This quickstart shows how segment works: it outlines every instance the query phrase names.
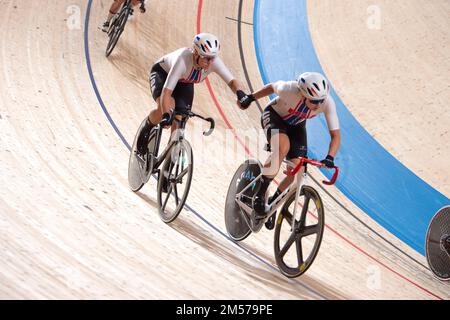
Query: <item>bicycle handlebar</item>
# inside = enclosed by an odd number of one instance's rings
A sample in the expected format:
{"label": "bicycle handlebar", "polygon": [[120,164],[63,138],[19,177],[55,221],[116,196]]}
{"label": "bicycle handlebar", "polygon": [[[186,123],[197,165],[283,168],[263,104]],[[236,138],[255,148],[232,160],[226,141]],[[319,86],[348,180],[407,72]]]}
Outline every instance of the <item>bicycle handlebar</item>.
{"label": "bicycle handlebar", "polygon": [[[210,117],[206,118],[200,115],[196,114],[191,111],[187,112],[183,112],[173,111],[171,115],[169,122],[171,124],[177,114],[188,118],[197,117],[205,121],[210,123],[210,127],[209,130],[203,132],[204,137],[205,136],[209,136],[214,131],[215,127],[215,123],[214,119]],[[165,125],[165,122],[164,124],[162,120],[159,125]]]}
{"label": "bicycle handlebar", "polygon": [[203,135],[208,136],[213,132],[215,127],[215,123],[214,119],[210,117],[206,118],[200,115],[196,114],[192,112],[190,112],[189,115],[189,117],[197,117],[205,121],[210,123],[210,129],[206,131],[203,132]]}
{"label": "bicycle handlebar", "polygon": [[211,135],[215,128],[215,122],[213,118],[208,118],[204,119],[204,120],[210,123],[210,129],[206,131],[203,132],[204,137],[205,136],[207,136]]}
{"label": "bicycle handlebar", "polygon": [[292,170],[285,172],[286,175],[291,176],[295,176],[303,165],[306,163],[313,165],[320,168],[334,169],[335,171],[332,177],[329,181],[324,180],[321,182],[327,185],[332,185],[336,182],[339,172],[339,168],[336,166],[330,168],[325,166],[324,164],[316,160],[301,157],[300,159],[300,163]]}

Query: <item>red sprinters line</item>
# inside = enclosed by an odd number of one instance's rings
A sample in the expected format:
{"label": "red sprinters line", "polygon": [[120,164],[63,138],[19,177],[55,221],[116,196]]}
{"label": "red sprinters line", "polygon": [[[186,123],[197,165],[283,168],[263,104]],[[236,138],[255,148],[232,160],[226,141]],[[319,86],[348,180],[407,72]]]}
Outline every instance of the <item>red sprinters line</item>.
{"label": "red sprinters line", "polygon": [[[436,295],[430,291],[414,282],[401,274],[397,272],[385,264],[378,260],[372,256],[343,236],[331,227],[326,224],[325,223],[325,227],[335,234],[337,236],[352,246],[370,259],[373,260],[379,264],[403,279],[424,291],[438,299],[443,300],[442,298]],[[308,210],[308,213],[312,216],[318,221],[318,217],[314,214]]]}
{"label": "red sprinters line", "polygon": [[[209,92],[222,118],[229,129],[233,129],[227,118],[224,113],[212,89],[209,79],[206,79],[205,81]],[[197,21],[197,33],[201,33],[201,16],[202,10],[203,0],[199,0],[198,8]],[[248,155],[250,152],[248,148],[244,142],[237,136],[234,130],[233,130],[233,134],[237,141],[242,145]]]}
{"label": "red sprinters line", "polygon": [[[423,287],[404,276],[394,270],[385,264],[373,257],[365,251],[349,240],[332,228],[325,224],[326,229],[327,228],[340,238],[349,244],[364,255],[376,262],[388,270],[397,275],[401,278],[420,289],[438,299],[442,300],[444,299],[440,297]],[[215,105],[223,119],[229,129],[233,129],[222,109],[213,91],[210,83],[208,79],[206,79],[206,84],[209,92],[213,100]],[[197,21],[197,33],[201,33],[201,16],[202,10],[203,0],[199,0],[198,8]],[[234,132],[235,137],[244,148],[248,155],[252,156],[248,148]]]}

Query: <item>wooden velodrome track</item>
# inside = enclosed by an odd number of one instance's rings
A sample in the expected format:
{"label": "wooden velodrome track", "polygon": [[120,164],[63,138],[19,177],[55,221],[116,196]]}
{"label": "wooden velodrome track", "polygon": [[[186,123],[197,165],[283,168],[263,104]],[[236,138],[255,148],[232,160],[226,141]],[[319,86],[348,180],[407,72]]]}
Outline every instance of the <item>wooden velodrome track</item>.
{"label": "wooden velodrome track", "polygon": [[[200,30],[217,34],[222,41],[222,57],[234,74],[247,88],[246,71],[254,89],[262,85],[254,52],[252,27],[253,1],[178,0],[150,1],[146,15],[135,13],[110,59],[104,57],[106,38],[99,28],[110,4],[109,0],[93,1],[89,13],[87,1],[26,1],[0,0],[3,9],[0,13],[1,68],[0,79],[0,133],[1,145],[0,168],[1,185],[0,192],[0,299],[357,299],[450,299],[449,285],[436,281],[427,268],[425,259],[379,226],[333,188],[318,189],[325,204],[327,225],[319,256],[306,274],[294,281],[283,277],[276,268],[273,256],[273,234],[265,229],[237,246],[226,237],[223,216],[224,199],[232,174],[246,154],[237,142],[231,152],[223,148],[229,127],[250,132],[249,145],[256,145],[256,131],[252,134],[251,128],[259,129],[259,110],[255,107],[243,113],[234,105],[234,97],[217,76],[211,76],[209,84],[196,85],[194,111],[216,118],[217,127],[212,136],[194,144],[195,169],[191,191],[187,202],[191,210],[183,210],[178,219],[170,225],[164,224],[158,217],[154,179],[138,195],[130,191],[127,182],[128,148],[140,122],[153,105],[147,82],[149,66],[162,54],[191,43],[193,36]],[[433,31],[426,35],[440,40],[438,48],[432,51],[423,43],[421,61],[402,62],[400,75],[407,81],[415,68],[427,73],[427,80],[448,82],[449,67],[448,52],[448,2],[441,0],[424,7],[424,1],[408,1],[407,7],[379,1],[387,15],[386,31],[380,29],[377,40],[365,30],[355,30],[374,44],[374,50],[357,48],[342,30],[352,27],[349,17],[364,19],[367,5],[342,0],[338,12],[324,0],[308,2],[311,31],[322,63],[340,95],[362,123],[395,155],[428,182],[449,196],[449,169],[441,159],[449,159],[447,107],[438,101],[449,102],[448,86],[439,93],[442,97],[431,107],[432,120],[424,122],[421,114],[402,115],[409,104],[419,107],[428,99],[419,86],[413,92],[404,87],[410,101],[392,110],[393,116],[376,122],[377,114],[368,111],[370,106],[384,107],[387,114],[391,112],[378,88],[354,96],[349,93],[362,89],[357,77],[370,76],[372,83],[393,71],[393,64],[374,73],[367,64],[348,76],[354,66],[344,63],[345,54],[331,54],[332,39],[338,39],[361,63],[382,51],[386,60],[422,43],[422,34],[406,27],[411,15],[420,20],[432,15],[433,25],[419,20]],[[200,123],[194,119],[188,129],[192,141]],[[408,135],[393,135],[394,127],[399,124],[408,130]],[[407,37],[410,41],[393,47],[396,37]],[[396,20],[405,28],[401,34],[387,31],[396,28]],[[80,26],[75,25],[78,7]],[[322,179],[319,173],[311,172],[316,179]]]}

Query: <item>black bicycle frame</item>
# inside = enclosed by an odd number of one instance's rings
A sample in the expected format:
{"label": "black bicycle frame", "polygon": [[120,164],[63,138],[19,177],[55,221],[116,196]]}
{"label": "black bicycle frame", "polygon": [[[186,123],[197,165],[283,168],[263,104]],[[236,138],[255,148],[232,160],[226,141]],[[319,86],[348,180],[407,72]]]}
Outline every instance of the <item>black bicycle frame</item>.
{"label": "black bicycle frame", "polygon": [[184,115],[181,120],[175,119],[174,120],[177,124],[177,129],[171,134],[175,134],[178,136],[171,138],[168,144],[163,151],[158,157],[158,155],[163,128],[160,126],[151,134],[150,139],[152,139],[156,134],[156,141],[153,152],[150,152],[151,155],[155,155],[155,161],[153,165],[152,171],[155,172],[156,170],[161,164],[167,156],[174,144],[178,143],[184,139],[184,130],[187,122],[188,116]]}

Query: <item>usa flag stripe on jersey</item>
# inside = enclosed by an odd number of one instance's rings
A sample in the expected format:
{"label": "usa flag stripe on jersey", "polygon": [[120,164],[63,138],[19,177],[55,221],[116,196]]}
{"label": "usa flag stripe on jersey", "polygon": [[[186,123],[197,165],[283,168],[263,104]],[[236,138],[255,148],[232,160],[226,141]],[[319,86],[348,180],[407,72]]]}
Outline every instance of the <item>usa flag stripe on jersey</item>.
{"label": "usa flag stripe on jersey", "polygon": [[311,111],[306,105],[306,99],[301,99],[297,105],[294,110],[290,109],[288,114],[287,115],[283,117],[283,120],[292,125],[297,124],[310,117]]}
{"label": "usa flag stripe on jersey", "polygon": [[191,72],[187,79],[183,79],[182,82],[187,83],[199,83],[201,80],[201,71],[194,68],[192,68]]}

